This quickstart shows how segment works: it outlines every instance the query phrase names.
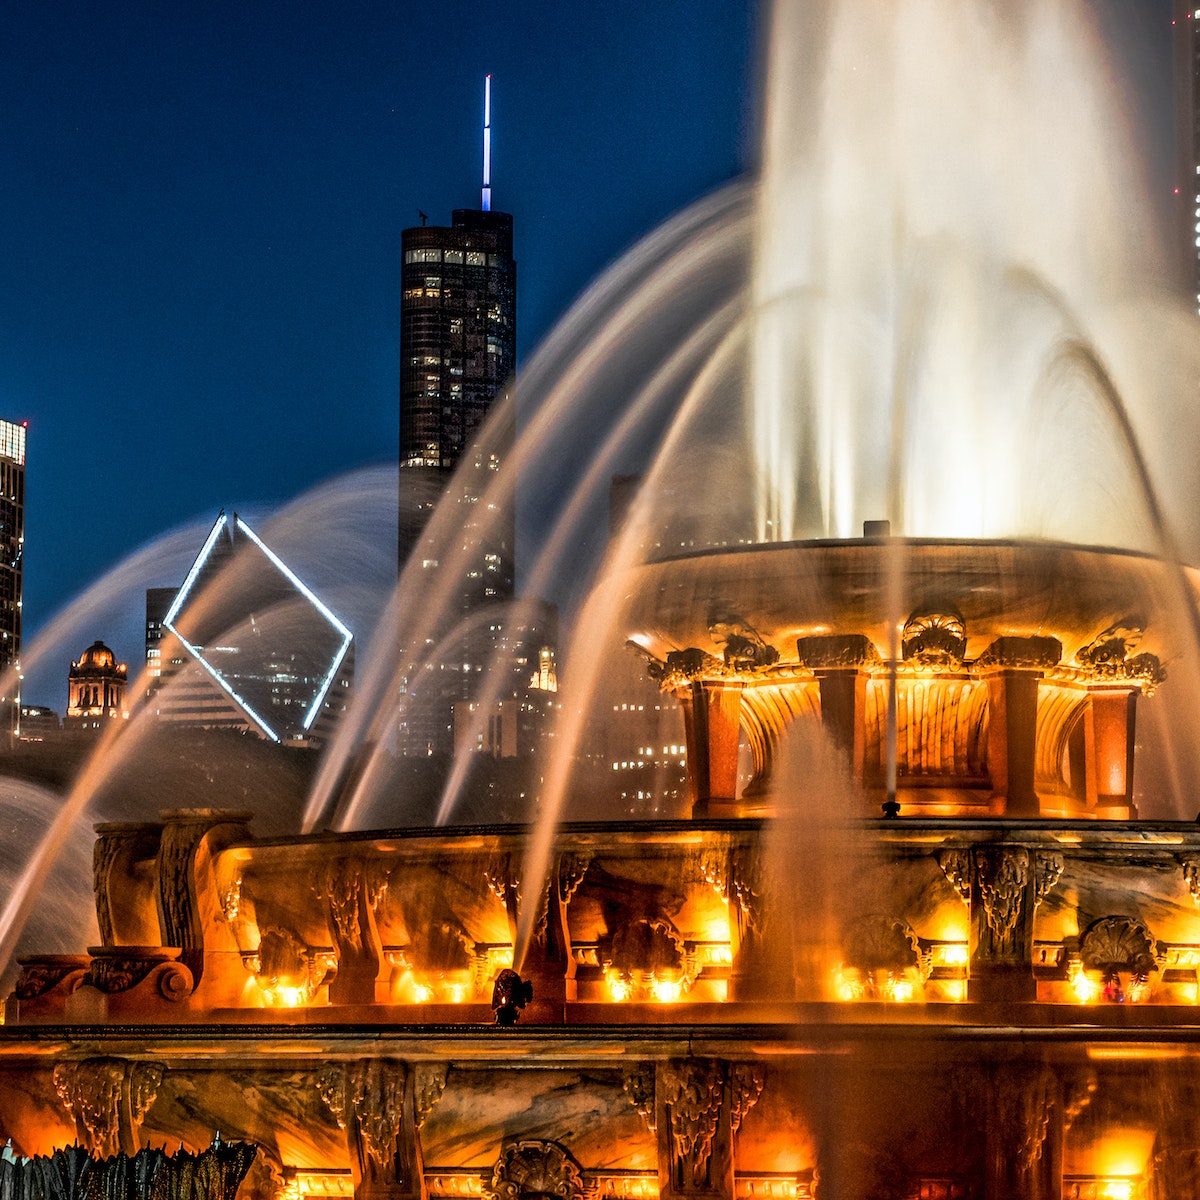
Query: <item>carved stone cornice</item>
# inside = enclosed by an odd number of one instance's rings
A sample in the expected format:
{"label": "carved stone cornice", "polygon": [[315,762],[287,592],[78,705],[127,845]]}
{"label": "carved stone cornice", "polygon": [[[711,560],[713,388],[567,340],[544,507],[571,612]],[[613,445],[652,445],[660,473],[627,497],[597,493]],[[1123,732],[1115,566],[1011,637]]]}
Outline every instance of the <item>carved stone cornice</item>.
{"label": "carved stone cornice", "polygon": [[1053,889],[1061,877],[1064,870],[1064,859],[1062,854],[1054,851],[1037,851],[1034,856],[1035,906],[1039,905]]}
{"label": "carved stone cornice", "polygon": [[109,1157],[121,1153],[132,1155],[137,1149],[137,1131],[156,1096],[163,1077],[163,1067],[155,1063],[141,1063],[113,1058],[96,1058],[56,1065],[53,1076],[56,1093],[75,1120],[78,1138],[94,1156]]}
{"label": "carved stone cornice", "polygon": [[879,665],[882,661],[875,645],[867,636],[859,634],[842,634],[838,635],[814,635],[797,639],[797,652],[800,665],[811,670],[838,668],[869,668]]}
{"label": "carved stone cornice", "polygon": [[349,1129],[352,1122],[364,1157],[384,1171],[394,1158],[402,1120],[406,1067],[404,1063],[392,1060],[372,1059],[367,1061],[328,1065],[317,1076],[317,1086],[322,1099],[341,1128]]}
{"label": "carved stone cornice", "polygon": [[1166,677],[1166,672],[1158,658],[1150,653],[1135,653],[1145,632],[1140,623],[1132,619],[1124,623],[1111,626],[1076,653],[1075,661],[1082,670],[1087,681],[1104,684],[1130,684],[1147,694],[1151,694]]}
{"label": "carved stone cornice", "polygon": [[738,617],[727,616],[723,619],[712,622],[709,626],[710,635],[716,643],[723,646],[723,659],[726,670],[735,674],[755,673],[775,665],[780,657],[778,650],[766,642],[758,632]]}
{"label": "carved stone cornice", "polygon": [[23,956],[17,959],[20,969],[14,991],[18,999],[24,1001],[32,1000],[60,987],[68,991],[85,978],[92,959],[85,955],[45,955],[41,956]]}
{"label": "carved stone cornice", "polygon": [[107,995],[126,993],[148,982],[157,994],[168,1000],[177,1001],[190,996],[194,989],[194,977],[188,967],[179,961],[179,949],[162,947],[101,946],[88,948],[91,958],[87,974],[81,981],[81,985],[88,985]]}
{"label": "carved stone cornice", "polygon": [[362,927],[362,905],[374,913],[387,890],[389,868],[377,860],[364,861],[356,858],[345,858],[326,864],[311,885],[316,898],[327,903],[334,927],[332,931],[340,949],[347,948],[355,952],[364,951],[366,935]]}
{"label": "carved stone cornice", "polygon": [[1057,638],[1046,636],[1017,637],[1011,636],[1001,636],[993,641],[972,665],[978,670],[1051,670],[1060,663],[1062,655],[1062,644]]}
{"label": "carved stone cornice", "polygon": [[656,1131],[655,1068],[653,1063],[643,1063],[626,1072],[623,1081],[623,1088],[633,1106],[651,1132]]}
{"label": "carved stone cornice", "polygon": [[584,1190],[580,1167],[563,1146],[555,1142],[526,1139],[505,1144],[493,1168],[490,1178],[484,1181],[481,1188],[481,1200],[520,1200],[523,1196],[554,1197],[560,1200],[583,1200]]}
{"label": "carved stone cornice", "polygon": [[1052,1113],[1060,1102],[1058,1074],[1048,1065],[1002,1064],[993,1071],[989,1089],[992,1113],[1002,1145],[1010,1149],[1017,1176],[1022,1181],[1027,1180],[1042,1157]]}
{"label": "carved stone cornice", "polygon": [[1022,847],[1004,847],[1000,848],[977,848],[974,857],[977,885],[989,929],[997,940],[1004,940],[1016,928],[1029,875],[1029,852]]}
{"label": "carved stone cornice", "polygon": [[1184,880],[1187,885],[1193,901],[1200,906],[1200,852],[1190,854],[1180,854],[1176,856],[1181,868]]}
{"label": "carved stone cornice", "polygon": [[591,856],[573,852],[567,852],[559,856],[557,874],[559,899],[565,905],[569,905],[575,893],[582,882],[591,863]]}

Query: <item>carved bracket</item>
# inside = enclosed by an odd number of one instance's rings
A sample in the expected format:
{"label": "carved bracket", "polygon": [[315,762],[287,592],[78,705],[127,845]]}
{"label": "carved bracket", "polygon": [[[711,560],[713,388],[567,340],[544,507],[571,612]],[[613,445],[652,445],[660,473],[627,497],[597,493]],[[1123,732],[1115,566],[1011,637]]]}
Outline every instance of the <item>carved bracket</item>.
{"label": "carved bracket", "polygon": [[156,1096],[163,1077],[163,1066],[152,1063],[139,1063],[113,1058],[95,1058],[72,1063],[59,1063],[54,1070],[54,1084],[58,1096],[75,1120],[78,1140],[96,1157],[110,1157],[120,1153],[132,1156],[137,1150],[138,1130]]}

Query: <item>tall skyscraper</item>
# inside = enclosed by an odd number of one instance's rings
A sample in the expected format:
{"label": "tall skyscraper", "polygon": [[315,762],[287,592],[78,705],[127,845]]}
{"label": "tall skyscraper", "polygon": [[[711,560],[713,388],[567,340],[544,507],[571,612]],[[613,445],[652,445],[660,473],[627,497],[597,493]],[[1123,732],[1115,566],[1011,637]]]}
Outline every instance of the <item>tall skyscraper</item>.
{"label": "tall skyscraper", "polygon": [[[402,232],[401,305],[399,560],[402,568],[421,543],[431,513],[443,496],[460,506],[458,562],[466,564],[454,589],[457,602],[449,616],[462,622],[467,633],[448,642],[438,660],[421,667],[422,687],[407,691],[400,743],[405,753],[449,753],[453,746],[453,704],[473,700],[474,683],[498,645],[497,622],[480,616],[480,608],[512,599],[514,587],[512,503],[480,504],[510,449],[511,432],[490,436],[485,444],[474,441],[514,369],[516,337],[516,265],[513,255],[513,216],[490,209],[490,75],[485,86],[483,190],[480,209],[454,209],[450,227],[422,224]],[[421,550],[423,570],[447,570],[447,547]],[[420,704],[409,703],[419,691]]]}
{"label": "tall skyscraper", "polygon": [[1200,312],[1200,21],[1194,1],[1174,0],[1172,11],[1176,108],[1176,131],[1177,163],[1174,189],[1181,248],[1180,260],[1184,284],[1196,308]]}
{"label": "tall skyscraper", "polygon": [[19,731],[20,701],[20,666],[22,619],[26,430],[26,424],[0,420],[0,671],[4,678],[4,686],[0,686],[0,707],[5,733],[11,737]]}

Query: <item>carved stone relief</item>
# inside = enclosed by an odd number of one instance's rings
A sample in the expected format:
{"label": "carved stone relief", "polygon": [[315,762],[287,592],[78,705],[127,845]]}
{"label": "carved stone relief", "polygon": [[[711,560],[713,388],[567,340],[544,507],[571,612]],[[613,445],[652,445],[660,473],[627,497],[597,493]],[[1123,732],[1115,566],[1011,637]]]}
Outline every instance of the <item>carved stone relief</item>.
{"label": "carved stone relief", "polygon": [[969,903],[971,890],[970,877],[970,858],[967,850],[957,849],[948,849],[940,852],[937,857],[938,864],[946,878],[964,903]]}
{"label": "carved stone relief", "polygon": [[156,1096],[163,1077],[163,1068],[160,1064],[135,1062],[112,1058],[94,1058],[71,1063],[59,1063],[54,1070],[54,1083],[57,1095],[75,1119],[78,1138],[94,1156],[107,1157],[120,1153],[131,1155],[137,1151],[137,1132]]}
{"label": "carved stone relief", "polygon": [[710,1169],[714,1138],[717,1133],[726,1079],[724,1065],[716,1060],[689,1059],[668,1061],[659,1068],[657,1102],[667,1119],[672,1160],[672,1177],[683,1190],[707,1190],[711,1186]]}
{"label": "carved stone relief", "polygon": [[320,1095],[341,1128],[349,1129],[353,1121],[364,1157],[382,1170],[388,1166],[395,1154],[395,1148],[401,1125],[406,1068],[402,1062],[373,1059],[362,1062],[330,1065],[320,1072],[317,1082]]}
{"label": "carved stone relief", "polygon": [[989,850],[977,849],[975,853],[975,865],[980,898],[983,905],[988,927],[997,941],[1003,941],[1013,932],[1021,912],[1021,906],[1028,878],[1029,854],[1023,847]]}
{"label": "carved stone relief", "polygon": [[415,1115],[416,1125],[419,1129],[437,1105],[445,1088],[448,1072],[447,1066],[443,1063],[420,1063],[412,1068],[415,1075]]}
{"label": "carved stone relief", "polygon": [[1159,969],[1161,962],[1159,947],[1148,928],[1140,920],[1125,916],[1108,916],[1095,921],[1089,926],[1080,939],[1080,959],[1085,969],[1097,971],[1106,976],[1126,971],[1137,977],[1145,978]]}
{"label": "carved stone relief", "polygon": [[481,1187],[481,1200],[532,1200],[544,1197],[555,1197],[559,1200],[583,1200],[584,1190],[580,1168],[565,1148],[555,1142],[528,1139],[507,1143],[503,1147],[489,1179]]}

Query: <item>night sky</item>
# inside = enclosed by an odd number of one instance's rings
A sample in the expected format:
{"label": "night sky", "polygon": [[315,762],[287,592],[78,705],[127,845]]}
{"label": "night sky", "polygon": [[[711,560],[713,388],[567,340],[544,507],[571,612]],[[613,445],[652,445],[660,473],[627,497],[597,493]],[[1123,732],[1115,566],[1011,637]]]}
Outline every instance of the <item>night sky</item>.
{"label": "night sky", "polygon": [[[29,422],[25,599],[26,641],[81,589],[165,529],[212,520],[221,506],[271,508],[320,481],[369,464],[394,464],[397,439],[399,233],[423,212],[446,224],[452,208],[478,206],[483,75],[493,72],[493,206],[515,214],[519,288],[519,354],[526,358],[557,317],[603,267],[665,217],[754,165],[759,18],[750,0],[527,0],[511,6],[463,0],[288,0],[9,0],[0,21],[0,416]],[[1167,0],[1110,0],[1102,8],[1128,58],[1147,112],[1163,127],[1170,121]],[[125,631],[89,630],[72,653],[102,636],[135,666],[141,654],[137,606]],[[66,661],[28,681],[26,700],[64,707]],[[1170,136],[1146,140],[1149,169],[1162,173]]]}

